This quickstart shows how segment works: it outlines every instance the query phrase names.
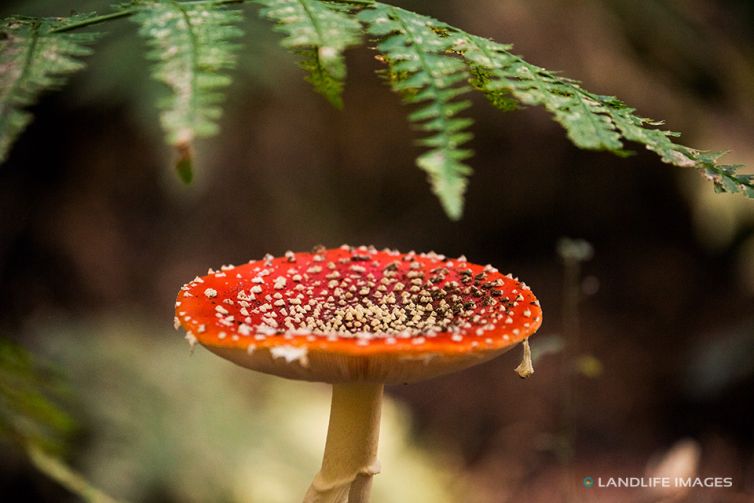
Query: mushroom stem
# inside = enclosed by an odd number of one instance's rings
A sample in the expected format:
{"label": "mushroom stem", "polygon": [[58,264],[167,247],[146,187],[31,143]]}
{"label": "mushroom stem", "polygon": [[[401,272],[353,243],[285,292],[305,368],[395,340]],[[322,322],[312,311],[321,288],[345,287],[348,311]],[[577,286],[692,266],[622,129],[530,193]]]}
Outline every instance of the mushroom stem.
{"label": "mushroom stem", "polygon": [[304,503],[367,503],[369,499],[372,477],[380,471],[377,455],[383,384],[355,382],[353,383],[337,383],[333,385],[331,412],[322,466],[305,495]]}

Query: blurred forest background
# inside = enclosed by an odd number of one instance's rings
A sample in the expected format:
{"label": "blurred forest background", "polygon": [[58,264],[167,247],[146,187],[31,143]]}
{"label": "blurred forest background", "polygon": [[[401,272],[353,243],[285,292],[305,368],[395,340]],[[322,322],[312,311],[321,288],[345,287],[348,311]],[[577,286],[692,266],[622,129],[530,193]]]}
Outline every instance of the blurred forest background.
{"label": "blurred forest background", "polygon": [[[68,464],[113,497],[144,502],[201,501],[286,502],[298,499],[320,463],[329,402],[327,386],[277,380],[238,369],[200,349],[190,358],[186,343],[172,330],[173,300],[181,284],[207,268],[316,245],[365,244],[459,255],[515,273],[531,285],[543,305],[545,323],[533,341],[536,375],[524,382],[513,373],[521,350],[460,374],[390,389],[381,450],[384,472],[375,480],[375,502],[752,501],[754,486],[754,201],[718,194],[694,172],[663,165],[653,154],[641,151],[629,159],[575,149],[542,109],[525,109],[502,114],[477,97],[472,109],[475,157],[464,219],[450,223],[414,162],[418,134],[407,125],[405,106],[372,72],[381,66],[367,49],[351,50],[344,111],[335,110],[309,87],[291,56],[277,46],[279,36],[247,6],[246,42],[225,107],[221,136],[199,144],[195,184],[183,187],[172,170],[172,152],[164,146],[154,103],[164,91],[149,78],[142,41],[129,21],[110,22],[86,70],[33,108],[35,119],[0,170],[0,335],[30,350],[44,370],[40,386],[54,378],[59,405],[71,417],[59,420],[66,439],[57,448]],[[726,161],[754,164],[754,3],[748,0],[436,0],[393,2],[509,44],[529,61],[582,81],[588,90],[619,96],[645,116],[663,119],[694,148],[731,149]],[[0,446],[0,493],[4,501],[75,501],[80,500],[37,470],[8,434]],[[733,489],[696,489],[689,492],[583,488],[582,477],[641,476],[647,474],[734,477]],[[71,11],[106,10],[110,1],[3,1],[0,14],[63,15]],[[585,239],[593,246],[593,258],[578,265],[573,255],[556,253],[563,236]]]}

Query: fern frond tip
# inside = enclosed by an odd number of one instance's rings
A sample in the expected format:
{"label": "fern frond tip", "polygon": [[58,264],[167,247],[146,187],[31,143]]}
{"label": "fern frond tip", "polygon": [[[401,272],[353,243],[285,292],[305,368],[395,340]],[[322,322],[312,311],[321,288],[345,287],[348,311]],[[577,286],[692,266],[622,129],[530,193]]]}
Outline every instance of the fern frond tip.
{"label": "fern frond tip", "polygon": [[0,21],[0,105],[0,162],[5,160],[13,143],[30,122],[32,118],[25,108],[35,103],[39,96],[44,92],[61,86],[69,75],[83,68],[82,58],[92,53],[88,45],[94,42],[99,36],[95,33],[82,33],[56,32],[62,26],[88,19],[91,15],[72,15],[68,18],[45,18],[11,17]]}

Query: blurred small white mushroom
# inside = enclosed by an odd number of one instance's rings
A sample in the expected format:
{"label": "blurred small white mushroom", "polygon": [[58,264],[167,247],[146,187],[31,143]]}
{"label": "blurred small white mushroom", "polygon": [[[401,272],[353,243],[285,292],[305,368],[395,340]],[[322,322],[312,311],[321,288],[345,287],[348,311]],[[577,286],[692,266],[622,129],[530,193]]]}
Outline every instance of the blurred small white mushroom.
{"label": "blurred small white mushroom", "polygon": [[[697,476],[701,453],[701,448],[697,441],[687,438],[678,441],[666,451],[653,457],[647,464],[646,473],[647,477],[667,479],[674,482],[678,480],[687,480]],[[690,488],[683,484],[671,483],[666,486],[661,486],[649,488],[653,495],[666,499],[679,500],[686,496]]]}

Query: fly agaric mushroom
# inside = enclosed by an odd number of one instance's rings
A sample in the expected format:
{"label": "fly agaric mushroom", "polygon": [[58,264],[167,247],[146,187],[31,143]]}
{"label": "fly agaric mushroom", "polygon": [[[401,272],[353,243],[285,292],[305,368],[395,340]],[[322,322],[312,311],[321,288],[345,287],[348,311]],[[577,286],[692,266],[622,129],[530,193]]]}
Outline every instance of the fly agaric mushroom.
{"label": "fly agaric mushroom", "polygon": [[224,266],[183,286],[176,301],[176,328],[183,327],[193,348],[197,341],[211,351],[243,367],[291,379],[333,383],[332,407],[322,467],[305,495],[304,502],[360,503],[368,501],[372,476],[380,471],[376,455],[383,384],[414,382],[453,372],[490,360],[530,337],[539,327],[543,318],[538,300],[524,283],[491,267],[469,263],[465,257],[450,259],[434,253],[421,254],[345,246],[334,249],[315,248],[311,253],[287,253],[282,257],[267,257],[239,266]]}

